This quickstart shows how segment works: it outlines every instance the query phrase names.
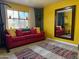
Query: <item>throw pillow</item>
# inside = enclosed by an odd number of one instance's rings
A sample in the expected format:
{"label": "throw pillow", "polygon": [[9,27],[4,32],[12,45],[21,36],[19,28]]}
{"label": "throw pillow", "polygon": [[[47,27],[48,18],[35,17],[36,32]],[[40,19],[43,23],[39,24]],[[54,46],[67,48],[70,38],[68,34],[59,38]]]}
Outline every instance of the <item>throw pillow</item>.
{"label": "throw pillow", "polygon": [[40,33],[40,27],[36,27],[36,29],[37,33]]}
{"label": "throw pillow", "polygon": [[33,27],[36,31],[36,33],[40,33],[40,27]]}
{"label": "throw pillow", "polygon": [[10,29],[8,30],[7,30],[9,34],[13,37],[16,37],[16,30],[14,29]]}

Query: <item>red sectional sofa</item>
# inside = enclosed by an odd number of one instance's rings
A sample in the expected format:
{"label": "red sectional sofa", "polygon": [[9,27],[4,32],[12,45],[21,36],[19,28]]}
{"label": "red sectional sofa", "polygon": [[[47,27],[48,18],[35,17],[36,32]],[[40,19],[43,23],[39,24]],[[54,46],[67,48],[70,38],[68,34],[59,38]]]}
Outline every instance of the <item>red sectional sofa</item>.
{"label": "red sectional sofa", "polygon": [[63,28],[61,29],[60,27],[56,27],[56,36],[61,37],[59,36],[64,35],[64,29]]}
{"label": "red sectional sofa", "polygon": [[8,34],[6,35],[7,45],[9,49],[13,48],[27,44],[35,42],[40,41],[45,39],[45,35],[44,32],[36,33],[34,30],[30,31],[32,30],[28,31],[24,31],[18,30],[16,32],[17,36],[16,37],[12,37]]}

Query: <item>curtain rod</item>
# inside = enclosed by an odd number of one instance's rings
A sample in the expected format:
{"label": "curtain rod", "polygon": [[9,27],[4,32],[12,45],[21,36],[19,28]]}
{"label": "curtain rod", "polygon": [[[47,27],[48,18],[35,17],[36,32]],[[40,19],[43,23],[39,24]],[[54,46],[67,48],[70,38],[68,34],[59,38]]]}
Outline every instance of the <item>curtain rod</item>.
{"label": "curtain rod", "polygon": [[8,4],[6,3],[8,2],[0,1],[0,5],[1,4],[8,6],[10,8],[12,7]]}

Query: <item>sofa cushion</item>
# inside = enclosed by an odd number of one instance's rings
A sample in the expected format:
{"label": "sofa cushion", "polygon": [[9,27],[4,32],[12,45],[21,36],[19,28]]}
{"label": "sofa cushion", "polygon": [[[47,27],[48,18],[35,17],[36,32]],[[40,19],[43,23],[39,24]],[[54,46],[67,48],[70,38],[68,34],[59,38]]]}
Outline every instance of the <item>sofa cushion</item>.
{"label": "sofa cushion", "polygon": [[23,33],[22,31],[23,35],[28,35],[32,34],[31,31],[23,31]]}
{"label": "sofa cushion", "polygon": [[33,28],[30,30],[32,34],[36,34],[37,33],[36,29]]}
{"label": "sofa cushion", "polygon": [[24,35],[22,30],[16,30],[16,35],[19,36],[23,36]]}

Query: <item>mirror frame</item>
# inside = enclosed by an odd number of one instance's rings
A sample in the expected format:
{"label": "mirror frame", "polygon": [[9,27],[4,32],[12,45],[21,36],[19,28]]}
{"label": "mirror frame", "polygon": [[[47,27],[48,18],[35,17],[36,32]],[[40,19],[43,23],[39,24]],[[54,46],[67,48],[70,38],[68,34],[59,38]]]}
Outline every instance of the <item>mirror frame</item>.
{"label": "mirror frame", "polygon": [[[68,6],[63,8],[57,9],[55,11],[55,21],[54,32],[54,36],[59,38],[71,40],[74,40],[74,34],[75,28],[74,30],[75,26],[75,22],[76,10],[76,5],[72,5],[74,6]],[[59,11],[64,10],[68,7],[72,8],[72,25],[71,34],[71,38],[64,37],[60,37],[56,36],[56,19],[57,11]]]}

